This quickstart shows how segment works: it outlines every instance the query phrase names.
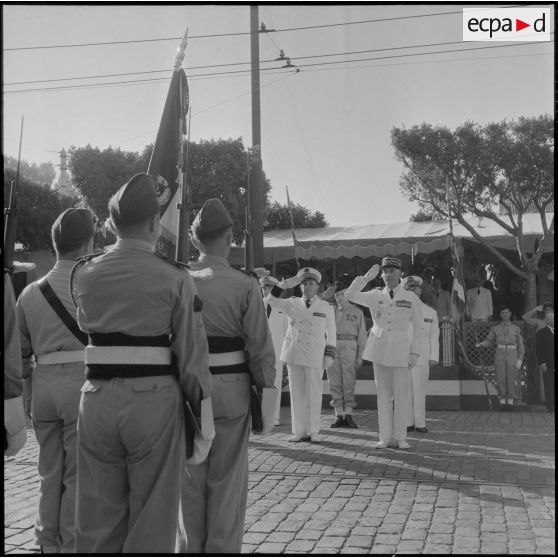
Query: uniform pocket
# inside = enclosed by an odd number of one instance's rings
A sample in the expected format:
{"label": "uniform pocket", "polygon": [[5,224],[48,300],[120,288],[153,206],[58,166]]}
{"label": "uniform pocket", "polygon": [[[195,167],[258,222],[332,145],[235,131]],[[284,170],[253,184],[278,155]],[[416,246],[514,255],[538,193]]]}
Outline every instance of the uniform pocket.
{"label": "uniform pocket", "polygon": [[140,393],[141,392],[158,392],[170,389],[178,383],[172,378],[163,378],[142,378],[135,381],[130,386],[132,391]]}

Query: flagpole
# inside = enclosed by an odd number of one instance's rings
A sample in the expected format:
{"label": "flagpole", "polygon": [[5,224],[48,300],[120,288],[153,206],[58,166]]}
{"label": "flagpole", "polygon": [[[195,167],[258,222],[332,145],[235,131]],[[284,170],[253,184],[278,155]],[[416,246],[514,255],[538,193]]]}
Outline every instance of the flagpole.
{"label": "flagpole", "polygon": [[[188,237],[189,221],[189,211],[187,191],[185,184],[184,143],[184,139],[186,124],[184,111],[180,110],[179,129],[178,179],[180,196],[177,204],[178,214],[178,221],[177,240],[175,256],[176,260],[185,262],[189,262],[189,241]],[[174,68],[175,73],[181,70],[187,44],[188,27],[177,51]],[[184,88],[181,82],[180,87],[180,106],[184,108]]]}

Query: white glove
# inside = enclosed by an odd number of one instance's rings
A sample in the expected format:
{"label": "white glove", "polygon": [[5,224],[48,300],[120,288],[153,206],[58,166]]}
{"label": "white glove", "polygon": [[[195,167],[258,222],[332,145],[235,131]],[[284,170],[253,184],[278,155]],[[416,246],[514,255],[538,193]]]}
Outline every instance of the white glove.
{"label": "white glove", "polygon": [[413,368],[416,366],[418,358],[418,355],[414,353],[410,353],[409,362],[409,368]]}
{"label": "white glove", "polygon": [[278,286],[282,289],[286,289],[293,288],[301,283],[301,278],[295,275],[294,277],[288,278],[281,281],[280,281]]}
{"label": "white glove", "polygon": [[522,365],[522,360],[520,359],[518,359],[516,363],[516,365],[515,365],[517,370],[520,370]]}
{"label": "white glove", "polygon": [[269,276],[271,272],[264,267],[257,267],[252,270],[256,275],[259,280],[262,277]]}
{"label": "white glove", "polygon": [[376,264],[369,270],[368,270],[364,276],[364,280],[365,279],[367,283],[371,281],[376,278],[380,271],[380,265]]}
{"label": "white glove", "polygon": [[334,362],[333,358],[329,356],[325,356],[323,360],[323,363],[322,368],[327,370],[333,363]]}
{"label": "white glove", "polygon": [[196,432],[194,439],[194,448],[193,455],[189,458],[186,459],[186,465],[196,465],[200,464],[205,461],[210,451],[213,439],[209,440],[203,439],[200,432]]}

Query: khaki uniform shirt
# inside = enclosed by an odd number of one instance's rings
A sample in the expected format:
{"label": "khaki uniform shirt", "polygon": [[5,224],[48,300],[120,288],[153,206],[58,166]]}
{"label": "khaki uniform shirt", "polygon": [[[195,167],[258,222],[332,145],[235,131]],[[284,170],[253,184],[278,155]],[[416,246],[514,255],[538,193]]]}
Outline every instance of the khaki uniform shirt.
{"label": "khaki uniform shirt", "polygon": [[502,322],[494,326],[490,331],[486,339],[481,344],[482,346],[503,345],[515,345],[517,349],[518,359],[523,359],[524,353],[524,346],[520,328],[516,325],[510,322],[506,323]]}
{"label": "khaki uniform shirt", "polygon": [[20,336],[18,328],[18,322],[16,314],[16,305],[14,292],[9,273],[5,272],[4,275],[4,375],[4,399],[11,399],[22,395],[22,364],[21,359]]}
{"label": "khaki uniform shirt", "polygon": [[336,332],[336,336],[353,335],[357,344],[357,351],[356,360],[361,361],[367,338],[367,332],[363,312],[357,307],[349,302],[343,297],[339,304],[334,300],[332,304],[335,312]]}
{"label": "khaki uniform shirt", "polygon": [[208,336],[231,337],[239,337],[244,340],[248,354],[251,374],[258,388],[274,387],[275,371],[275,354],[271,335],[265,310],[262,302],[260,285],[254,277],[231,267],[225,258],[202,254],[197,262],[191,264],[190,273],[194,280],[203,304],[203,318]]}
{"label": "khaki uniform shirt", "polygon": [[202,399],[211,395],[211,377],[208,366],[208,353],[207,336],[199,307],[199,301],[195,303],[197,291],[192,279],[187,271],[180,269],[156,255],[148,242],[135,239],[120,239],[106,253],[92,260],[79,269],[75,275],[74,286],[75,297],[78,302],[78,324],[83,331],[102,333],[118,332],[133,336],[147,336],[170,335],[172,352],[176,355],[180,384],[190,403],[194,412],[199,415],[199,404]]}

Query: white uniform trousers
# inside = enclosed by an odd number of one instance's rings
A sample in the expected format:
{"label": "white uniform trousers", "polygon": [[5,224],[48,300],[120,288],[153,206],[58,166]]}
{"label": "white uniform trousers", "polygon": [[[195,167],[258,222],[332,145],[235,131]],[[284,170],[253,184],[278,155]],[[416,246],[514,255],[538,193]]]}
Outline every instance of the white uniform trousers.
{"label": "white uniform trousers", "polygon": [[41,547],[58,547],[61,553],[75,553],[75,506],[77,463],[77,426],[81,387],[83,383],[83,363],[69,363],[56,365],[37,365],[32,377],[32,398],[31,409],[34,428],[39,446],[38,468],[40,483],[38,515],[35,527],[35,541]]}
{"label": "white uniform trousers", "polygon": [[86,381],[82,389],[78,425],[78,462],[76,516],[76,554],[107,553],[112,555],[122,553],[138,554],[174,553],[176,545],[181,485],[184,472],[185,440],[182,399],[177,379],[170,375]]}
{"label": "white uniform trousers", "polygon": [[323,370],[320,368],[316,368],[292,364],[288,364],[288,373],[291,407],[292,433],[298,436],[302,436],[319,433],[323,386],[322,382]]}
{"label": "white uniform trousers", "polygon": [[280,418],[280,414],[281,394],[282,390],[283,368],[283,362],[277,359],[275,366],[276,373],[275,378],[274,385],[277,390],[277,398],[275,411],[274,418],[277,422]]}
{"label": "white uniform trousers", "polygon": [[398,441],[405,440],[407,423],[409,413],[408,409],[410,392],[410,372],[408,368],[399,368],[373,363],[375,380],[377,389],[377,399],[379,430],[380,440],[389,443],[392,439]]}
{"label": "white uniform trousers", "polygon": [[425,404],[426,392],[429,375],[429,363],[421,363],[411,369],[411,395],[409,407],[409,415],[408,426],[414,426],[420,428],[425,428]]}
{"label": "white uniform trousers", "polygon": [[185,469],[181,500],[183,523],[186,534],[186,540],[180,537],[177,553],[210,554],[241,554],[248,492],[248,442],[250,426],[250,390],[251,376],[247,373],[229,374],[212,375],[212,399],[214,415],[215,434],[208,457],[204,462],[198,465],[187,465]]}

